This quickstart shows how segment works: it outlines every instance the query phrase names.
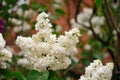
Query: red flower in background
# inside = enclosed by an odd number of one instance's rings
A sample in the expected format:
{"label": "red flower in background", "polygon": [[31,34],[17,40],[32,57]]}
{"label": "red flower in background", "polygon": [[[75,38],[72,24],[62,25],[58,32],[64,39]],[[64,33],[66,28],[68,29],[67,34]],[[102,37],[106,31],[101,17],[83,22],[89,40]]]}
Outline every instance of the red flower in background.
{"label": "red flower in background", "polygon": [[5,25],[5,21],[2,19],[0,19],[0,32],[1,34],[4,30]]}

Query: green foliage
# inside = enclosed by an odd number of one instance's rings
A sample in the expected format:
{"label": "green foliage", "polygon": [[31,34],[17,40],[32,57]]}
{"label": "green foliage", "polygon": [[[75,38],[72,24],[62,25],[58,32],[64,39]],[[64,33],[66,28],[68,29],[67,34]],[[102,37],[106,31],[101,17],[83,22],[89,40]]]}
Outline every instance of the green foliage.
{"label": "green foliage", "polygon": [[47,11],[48,10],[48,6],[44,4],[40,4],[37,2],[32,2],[34,3],[30,3],[32,4],[30,5],[32,9],[37,10],[39,10],[39,12],[43,11]]}
{"label": "green foliage", "polygon": [[101,59],[102,61],[103,57],[103,53],[101,52],[94,52],[93,55],[95,59]]}
{"label": "green foliage", "polygon": [[31,8],[35,9],[36,10],[40,8],[40,4],[36,2],[32,2],[31,4]]}
{"label": "green foliage", "polygon": [[53,71],[49,71],[49,76],[48,80],[64,80],[61,78],[56,76],[56,73]]}
{"label": "green foliage", "polygon": [[80,60],[82,61],[81,62],[86,66],[88,66],[92,61],[92,59],[84,58]]}
{"label": "green foliage", "polygon": [[29,8],[27,4],[23,4],[20,6],[24,11],[28,9],[29,9]]}
{"label": "green foliage", "polygon": [[34,70],[30,71],[30,72],[27,76],[27,80],[48,80],[49,72],[47,71],[41,72],[43,73],[41,73],[37,71]]}
{"label": "green foliage", "polygon": [[12,71],[5,69],[0,69],[0,72],[3,72],[1,73],[0,74],[2,74],[5,78],[6,79],[13,79],[22,80],[26,80],[25,76],[20,72],[16,71]]}
{"label": "green foliage", "polygon": [[48,80],[49,74],[49,72],[48,71],[44,71],[41,75],[37,80]]}
{"label": "green foliage", "polygon": [[55,12],[60,15],[65,15],[65,12],[61,9],[55,9]]}
{"label": "green foliage", "polygon": [[21,80],[64,80],[62,78],[58,77],[57,76],[55,72],[53,71],[49,71],[39,72],[35,70],[32,70],[28,72],[27,76],[23,75],[22,72],[17,71],[13,71],[5,69],[0,69],[0,79],[2,75],[4,77],[2,79],[12,80],[10,79],[14,80],[12,79]]}
{"label": "green foliage", "polygon": [[48,6],[44,4],[41,4],[39,9],[40,13],[42,11],[48,11]]}
{"label": "green foliage", "polygon": [[26,80],[25,76],[20,72],[14,72],[10,74],[14,77],[12,78],[17,78],[19,80]]}
{"label": "green foliage", "polygon": [[101,7],[103,3],[104,0],[95,0],[95,2],[97,6],[97,7]]}
{"label": "green foliage", "polygon": [[101,50],[102,46],[102,45],[99,41],[95,40],[90,40],[90,44],[93,46],[95,51],[97,50]]}
{"label": "green foliage", "polygon": [[10,4],[14,5],[16,2],[16,0],[4,0],[9,4]]}
{"label": "green foliage", "polygon": [[81,56],[84,57],[89,57],[93,54],[90,52],[86,51],[82,51]]}

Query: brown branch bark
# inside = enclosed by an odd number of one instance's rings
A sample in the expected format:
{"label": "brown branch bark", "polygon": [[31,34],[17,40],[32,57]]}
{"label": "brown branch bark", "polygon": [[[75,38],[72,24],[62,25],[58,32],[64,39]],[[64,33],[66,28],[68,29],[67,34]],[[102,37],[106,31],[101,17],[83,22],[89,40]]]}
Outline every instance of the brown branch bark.
{"label": "brown branch bark", "polygon": [[115,57],[117,60],[116,59],[117,70],[120,70],[119,66],[120,66],[119,64],[120,58],[119,59],[120,53],[120,32],[115,19],[113,15],[109,6],[110,6],[108,1],[106,0],[104,0],[105,9],[107,12],[108,17],[109,16],[108,20],[109,18],[111,25],[112,23],[112,26],[117,33],[117,51],[116,49],[117,53],[115,56]]}
{"label": "brown branch bark", "polygon": [[67,7],[67,22],[70,30],[71,27],[70,20],[70,9],[69,0],[65,0],[65,3]]}
{"label": "brown branch bark", "polygon": [[108,0],[104,0],[104,2],[105,8],[108,14],[109,18],[109,20],[110,20],[112,24],[114,29],[115,29],[117,33],[120,33],[116,23],[114,18],[111,12],[111,10],[109,6],[110,6],[107,1]]}
{"label": "brown branch bark", "polygon": [[93,28],[92,22],[91,21],[93,17],[96,12],[96,6],[94,6],[92,15],[91,16],[89,20],[90,28],[90,29],[92,32],[95,38],[103,44],[106,45],[108,45],[107,42],[106,42],[96,34]]}
{"label": "brown branch bark", "polygon": [[[91,30],[93,34],[93,35],[96,39],[102,43],[102,45],[106,46],[110,46],[110,42],[112,33],[112,29],[114,29],[117,33],[118,42],[117,45],[118,43],[117,48],[118,50],[116,51],[118,51],[116,56],[113,51],[109,48],[107,48],[109,53],[110,53],[110,54],[115,65],[114,71],[115,70],[113,74],[116,74],[116,72],[119,72],[120,68],[119,69],[120,63],[119,65],[120,59],[119,58],[120,54],[119,56],[120,52],[120,32],[118,27],[117,26],[116,20],[115,20],[110,8],[108,3],[107,0],[104,0],[104,5],[103,3],[104,10],[103,8],[105,18],[107,23],[107,26],[109,30],[109,35],[107,40],[105,41],[100,37],[96,34],[93,28],[92,22],[91,21],[93,17],[96,12],[96,6],[94,6],[93,11],[93,13],[90,18],[89,21],[90,26],[88,27],[89,26],[84,26],[83,24],[83,28],[84,27]],[[75,20],[78,24],[82,25],[82,23],[79,23],[77,20],[77,15],[79,14],[80,4],[80,2],[77,6],[76,15]],[[116,80],[116,78],[114,79]]]}
{"label": "brown branch bark", "polygon": [[102,5],[103,13],[103,14],[105,18],[105,20],[107,24],[107,28],[109,29],[109,33],[107,41],[108,45],[110,43],[112,32],[112,26],[111,28],[112,25],[109,19],[109,15],[108,17],[107,12],[104,7],[105,7],[105,4]]}
{"label": "brown branch bark", "polygon": [[[110,46],[110,42],[112,34],[112,26],[111,28],[112,25],[109,19],[109,16],[108,16],[106,11],[104,7],[105,7],[105,4],[103,4],[102,9],[103,7],[103,12],[105,19],[107,23],[107,28],[109,29],[109,33],[107,41],[109,47]],[[111,56],[113,61],[115,65],[114,71],[117,71],[118,65],[117,60],[116,60],[114,52],[109,48],[108,47],[108,51]]]}
{"label": "brown branch bark", "polygon": [[75,16],[75,20],[78,24],[77,18],[78,13],[79,14],[80,9],[80,5],[82,1],[83,0],[79,0],[76,7],[77,8],[76,11]]}

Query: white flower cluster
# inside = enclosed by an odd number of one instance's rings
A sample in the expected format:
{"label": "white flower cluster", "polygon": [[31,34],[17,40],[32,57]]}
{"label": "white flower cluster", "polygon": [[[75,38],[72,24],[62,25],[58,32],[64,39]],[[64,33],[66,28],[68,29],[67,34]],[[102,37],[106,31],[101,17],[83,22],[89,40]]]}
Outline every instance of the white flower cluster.
{"label": "white flower cluster", "polygon": [[6,62],[8,62],[6,61],[10,62],[12,57],[12,53],[6,49],[4,48],[6,43],[4,39],[3,38],[2,34],[0,32],[0,68],[6,68],[7,66]]}
{"label": "white flower cluster", "polygon": [[24,23],[23,20],[16,18],[9,18],[9,21],[14,25],[13,30],[13,31],[17,33],[21,31],[29,31],[30,30],[32,26],[30,25],[30,21],[26,21],[29,20],[34,16],[34,12],[36,12],[34,10],[30,9],[23,11],[23,9],[21,8],[17,8],[16,11],[16,15],[17,13],[18,17],[22,17],[24,19]]}
{"label": "white flower cluster", "polygon": [[31,63],[27,60],[29,59],[24,58],[21,58],[17,60],[17,64],[28,69],[31,69],[33,67],[29,64]]}
{"label": "white flower cluster", "polygon": [[[83,11],[83,13],[82,11],[79,15],[78,13],[77,19],[78,23],[75,22],[75,19],[71,19],[71,21],[72,27],[76,27],[82,29],[84,24],[85,26],[89,27],[90,26],[89,21],[90,18],[93,12],[94,11],[90,8],[84,8]],[[92,25],[96,33],[99,34],[101,32],[100,27],[105,24],[104,20],[105,20],[103,16],[99,16],[95,15],[94,17],[93,15],[92,21],[91,19]],[[81,24],[78,24],[79,23]]]}
{"label": "white flower cluster", "polygon": [[71,63],[71,61],[70,56],[77,52],[76,44],[79,42],[78,38],[80,35],[79,30],[76,28],[73,29],[68,32],[65,32],[65,35],[61,35],[58,37],[56,37],[56,35],[51,33],[52,31],[51,26],[52,28],[52,26],[49,19],[48,20],[48,15],[44,12],[43,12],[37,16],[37,22],[35,26],[35,30],[39,31],[31,37],[26,37],[18,36],[16,42],[16,43],[21,49],[21,51],[25,56],[30,63],[32,67],[32,69],[38,70],[39,71],[43,71],[47,69],[51,70],[55,70],[64,69],[68,67]]}
{"label": "white flower cluster", "polygon": [[92,49],[92,46],[89,44],[85,44],[83,48],[84,48],[84,50],[88,51]]}
{"label": "white flower cluster", "polygon": [[16,12],[18,16],[22,16],[27,19],[31,19],[33,16],[35,11],[33,9],[29,9],[24,11],[23,10],[22,8],[18,8]]}
{"label": "white flower cluster", "polygon": [[82,75],[79,80],[111,80],[113,67],[114,67],[114,64],[110,62],[105,65],[104,66],[100,60],[94,60],[93,64],[92,62],[88,67],[86,67],[85,71],[85,75]]}

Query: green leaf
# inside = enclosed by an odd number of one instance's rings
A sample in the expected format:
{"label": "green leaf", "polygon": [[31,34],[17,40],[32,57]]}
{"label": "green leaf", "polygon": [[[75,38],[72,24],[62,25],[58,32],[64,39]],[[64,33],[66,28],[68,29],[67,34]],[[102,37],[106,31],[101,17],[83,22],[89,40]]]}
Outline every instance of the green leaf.
{"label": "green leaf", "polygon": [[57,77],[55,72],[50,70],[49,72],[49,76],[48,80],[64,80],[61,78]]}
{"label": "green leaf", "polygon": [[92,59],[82,58],[81,60],[84,65],[87,66],[92,62]]}
{"label": "green leaf", "polygon": [[4,0],[0,0],[0,3],[4,2],[2,1]]}
{"label": "green leaf", "polygon": [[101,50],[102,46],[102,44],[98,41],[94,40],[91,40],[90,42],[90,46],[91,44],[95,51],[96,50]]}
{"label": "green leaf", "polygon": [[27,80],[37,80],[40,75],[40,73],[38,72],[39,71],[33,70],[29,72],[27,76]]}
{"label": "green leaf", "polygon": [[36,2],[32,2],[30,6],[32,6],[30,7],[36,10],[40,8],[40,4]]}
{"label": "green leaf", "polygon": [[30,3],[32,4],[30,5],[32,9],[37,10],[40,12],[43,11],[47,11],[48,10],[48,6],[44,4],[40,4],[37,2],[32,2],[34,3]]}
{"label": "green leaf", "polygon": [[16,4],[16,0],[4,0],[8,3],[7,4],[15,5]]}
{"label": "green leaf", "polygon": [[39,10],[40,11],[47,11],[48,10],[48,6],[44,4],[41,4]]}
{"label": "green leaf", "polygon": [[49,72],[47,71],[45,71],[41,73],[35,70],[34,70],[30,71],[30,72],[27,76],[27,80],[48,80]]}
{"label": "green leaf", "polygon": [[48,80],[57,80],[56,75],[54,71],[49,71],[50,74]]}
{"label": "green leaf", "polygon": [[13,72],[11,75],[11,77],[16,78],[18,80],[26,80],[25,76],[23,74],[19,72]]}
{"label": "green leaf", "polygon": [[103,57],[103,54],[99,52],[95,52],[97,53],[93,53],[93,56],[97,59],[101,59],[102,61]]}
{"label": "green leaf", "polygon": [[86,34],[87,32],[87,30],[86,29],[82,29],[80,30],[81,34]]}
{"label": "green leaf", "polygon": [[49,74],[49,72],[48,71],[44,71],[37,80],[48,80]]}
{"label": "green leaf", "polygon": [[0,74],[7,78],[9,78],[11,76],[11,72],[9,70],[5,69],[0,69]]}
{"label": "green leaf", "polygon": [[9,70],[5,69],[0,69],[0,74],[2,74],[5,78],[9,79],[13,79],[14,78],[18,80],[26,80],[25,76],[20,72],[13,72]]}
{"label": "green leaf", "polygon": [[60,15],[65,15],[65,12],[61,9],[55,9],[55,12]]}
{"label": "green leaf", "polygon": [[99,7],[101,7],[103,3],[103,0],[95,0],[96,5]]}
{"label": "green leaf", "polygon": [[86,51],[82,51],[81,56],[83,57],[87,57],[91,56],[91,53]]}
{"label": "green leaf", "polygon": [[24,11],[28,9],[29,9],[27,4],[23,4],[20,6]]}

